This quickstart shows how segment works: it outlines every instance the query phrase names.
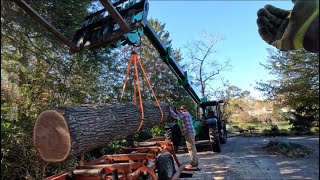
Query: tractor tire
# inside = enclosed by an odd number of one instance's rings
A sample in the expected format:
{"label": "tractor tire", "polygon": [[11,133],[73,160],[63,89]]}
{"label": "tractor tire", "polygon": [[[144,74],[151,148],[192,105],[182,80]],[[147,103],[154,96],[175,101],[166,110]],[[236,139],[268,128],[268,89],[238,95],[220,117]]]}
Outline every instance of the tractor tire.
{"label": "tractor tire", "polygon": [[181,140],[182,139],[178,137],[180,134],[178,130],[180,130],[177,128],[180,128],[176,125],[174,126],[173,127],[166,130],[165,135],[165,139],[172,142],[173,144],[175,153],[177,153],[178,152],[179,144]]}
{"label": "tractor tire", "polygon": [[227,136],[226,123],[222,123],[222,128],[220,138],[220,142],[221,144],[225,144],[227,141]]}
{"label": "tractor tire", "polygon": [[214,152],[221,152],[220,141],[220,136],[217,128],[211,127],[209,127],[209,138],[213,153]]}
{"label": "tractor tire", "polygon": [[170,153],[166,153],[168,154],[163,154],[158,157],[156,161],[156,167],[158,175],[158,179],[161,180],[170,180],[174,175],[176,171],[175,168],[173,159]]}

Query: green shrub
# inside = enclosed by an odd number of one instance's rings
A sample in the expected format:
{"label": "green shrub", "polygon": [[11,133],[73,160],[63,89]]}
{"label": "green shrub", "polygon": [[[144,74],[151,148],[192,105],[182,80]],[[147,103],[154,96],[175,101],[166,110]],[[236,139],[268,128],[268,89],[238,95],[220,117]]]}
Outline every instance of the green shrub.
{"label": "green shrub", "polygon": [[154,126],[156,127],[151,128],[150,132],[153,137],[158,136],[164,136],[165,131],[165,127],[162,125],[157,125],[159,126]]}
{"label": "green shrub", "polygon": [[311,133],[315,134],[319,134],[319,127],[311,127],[310,132],[311,130]]}
{"label": "green shrub", "polygon": [[273,131],[270,129],[265,129],[262,131],[262,135],[270,137],[273,136],[287,136],[291,135],[290,131],[286,130],[287,129],[282,129],[277,131]]}

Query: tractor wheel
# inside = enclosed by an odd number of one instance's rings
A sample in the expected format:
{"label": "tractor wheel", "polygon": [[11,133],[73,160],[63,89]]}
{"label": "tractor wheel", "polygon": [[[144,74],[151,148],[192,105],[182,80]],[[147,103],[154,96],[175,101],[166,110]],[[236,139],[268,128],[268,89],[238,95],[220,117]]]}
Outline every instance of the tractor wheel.
{"label": "tractor wheel", "polygon": [[175,170],[174,162],[172,157],[170,153],[166,154],[163,154],[158,157],[156,163],[156,167],[158,174],[158,179],[161,180],[170,180],[172,178],[176,171]]}
{"label": "tractor wheel", "polygon": [[177,125],[173,126],[173,127],[166,130],[165,135],[166,140],[171,141],[173,144],[175,152],[176,153],[178,152],[179,142],[179,138],[177,137],[179,133],[177,132],[177,128],[180,128],[175,126]]}
{"label": "tractor wheel", "polygon": [[221,152],[220,141],[220,136],[217,128],[211,127],[209,127],[209,137],[210,142],[213,152]]}
{"label": "tractor wheel", "polygon": [[221,144],[225,144],[227,141],[227,136],[226,123],[223,123],[222,125],[222,129],[220,139]]}

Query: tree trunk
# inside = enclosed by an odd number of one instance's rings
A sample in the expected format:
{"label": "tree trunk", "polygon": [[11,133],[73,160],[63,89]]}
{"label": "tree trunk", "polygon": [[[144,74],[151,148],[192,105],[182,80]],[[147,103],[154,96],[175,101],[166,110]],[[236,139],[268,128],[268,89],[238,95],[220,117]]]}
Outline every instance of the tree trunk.
{"label": "tree trunk", "polygon": [[[34,143],[38,150],[42,159],[48,162],[60,162],[72,156],[81,154],[104,145],[110,141],[122,139],[138,130],[142,116],[141,111],[135,103],[113,103],[112,104],[76,106],[72,107],[59,107],[44,111],[37,117],[33,133],[33,137]],[[144,119],[143,128],[150,128],[160,123],[161,115],[159,108],[155,103],[150,103],[144,102]],[[170,120],[169,104],[161,103],[161,107],[163,112],[163,121],[167,121]]]}

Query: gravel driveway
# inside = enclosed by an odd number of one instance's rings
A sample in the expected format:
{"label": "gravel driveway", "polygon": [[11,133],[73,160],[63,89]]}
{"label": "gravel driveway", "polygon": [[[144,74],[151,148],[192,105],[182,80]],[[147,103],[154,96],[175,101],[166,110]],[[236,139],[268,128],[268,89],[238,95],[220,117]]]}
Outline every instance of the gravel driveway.
{"label": "gravel driveway", "polygon": [[[197,146],[199,158],[199,168],[202,170],[194,172],[192,178],[178,178],[187,180],[196,179],[231,179],[237,180],[250,179],[254,180],[265,179],[271,180],[286,179],[292,179],[305,180],[310,179],[315,180],[319,180],[319,137],[280,137],[276,138],[262,137],[247,137],[236,136],[228,138],[227,143],[222,145],[222,153],[217,153],[211,152],[207,143],[199,143]],[[306,158],[294,158],[280,157],[267,154],[260,148],[272,139],[279,139],[283,141],[303,144],[311,148],[313,151],[311,156]],[[185,163],[189,161],[189,157],[187,152],[179,151],[178,155],[177,155],[180,162]]]}

